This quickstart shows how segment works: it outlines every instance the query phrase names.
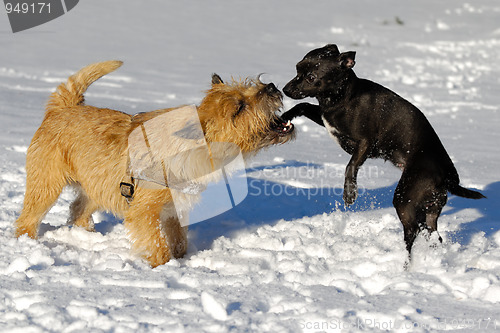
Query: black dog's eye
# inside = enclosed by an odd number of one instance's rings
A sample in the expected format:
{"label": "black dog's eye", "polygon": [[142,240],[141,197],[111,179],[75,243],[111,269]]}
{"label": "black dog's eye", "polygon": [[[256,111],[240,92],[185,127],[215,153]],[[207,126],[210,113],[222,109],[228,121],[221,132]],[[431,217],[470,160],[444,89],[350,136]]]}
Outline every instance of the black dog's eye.
{"label": "black dog's eye", "polygon": [[237,111],[233,114],[233,118],[237,117],[240,113],[244,111],[246,107],[246,104],[242,101],[240,101]]}
{"label": "black dog's eye", "polygon": [[312,83],[316,80],[316,76],[313,74],[308,74],[305,79],[308,83]]}

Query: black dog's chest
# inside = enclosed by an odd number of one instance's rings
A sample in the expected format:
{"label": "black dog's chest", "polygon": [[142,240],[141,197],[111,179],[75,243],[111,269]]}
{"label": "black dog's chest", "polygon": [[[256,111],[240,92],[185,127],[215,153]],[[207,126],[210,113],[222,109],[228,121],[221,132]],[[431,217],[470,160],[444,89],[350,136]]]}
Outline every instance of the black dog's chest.
{"label": "black dog's chest", "polygon": [[322,117],[323,123],[328,132],[335,141],[340,145],[343,150],[352,155],[356,149],[358,144],[355,140],[354,140],[348,135],[345,132],[342,128],[328,120],[323,116]]}
{"label": "black dog's chest", "polygon": [[[324,116],[321,116],[325,127],[330,135],[341,147],[344,151],[351,155],[357,150],[359,145],[359,141],[353,138],[353,135],[349,131],[350,127],[343,124],[342,120],[334,118],[330,120]],[[384,149],[379,145],[377,139],[370,142],[370,147],[367,153],[367,158],[382,158],[386,160],[394,161],[393,151]]]}

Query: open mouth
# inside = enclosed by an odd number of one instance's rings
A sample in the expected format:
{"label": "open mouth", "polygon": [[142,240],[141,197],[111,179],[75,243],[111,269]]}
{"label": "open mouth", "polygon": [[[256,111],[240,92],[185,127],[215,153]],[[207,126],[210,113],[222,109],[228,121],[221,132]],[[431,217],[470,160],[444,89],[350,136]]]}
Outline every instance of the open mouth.
{"label": "open mouth", "polygon": [[279,117],[278,117],[273,123],[270,128],[280,136],[285,136],[294,131],[294,126],[291,122],[290,120],[286,121]]}

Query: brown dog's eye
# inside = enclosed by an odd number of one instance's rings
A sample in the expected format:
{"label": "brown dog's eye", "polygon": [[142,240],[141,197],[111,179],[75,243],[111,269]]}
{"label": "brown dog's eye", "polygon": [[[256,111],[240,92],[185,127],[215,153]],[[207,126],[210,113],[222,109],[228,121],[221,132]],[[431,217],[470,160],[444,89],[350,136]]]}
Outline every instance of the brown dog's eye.
{"label": "brown dog's eye", "polygon": [[316,80],[316,76],[313,74],[308,74],[305,79],[307,79],[305,80],[309,83],[313,83]]}

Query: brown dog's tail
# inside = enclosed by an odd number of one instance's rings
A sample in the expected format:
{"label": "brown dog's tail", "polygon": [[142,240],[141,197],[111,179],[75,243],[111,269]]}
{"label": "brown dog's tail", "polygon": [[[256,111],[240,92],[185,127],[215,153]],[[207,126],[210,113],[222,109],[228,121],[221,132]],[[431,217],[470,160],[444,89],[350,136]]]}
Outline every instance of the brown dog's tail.
{"label": "brown dog's tail", "polygon": [[106,62],[94,63],[83,68],[76,73],[69,77],[66,83],[61,83],[55,92],[51,94],[51,96],[47,105],[47,110],[60,107],[69,107],[83,104],[84,100],[84,96],[83,95],[89,86],[98,79],[107,74],[115,70],[121,66],[123,62],[121,61],[104,61]]}

